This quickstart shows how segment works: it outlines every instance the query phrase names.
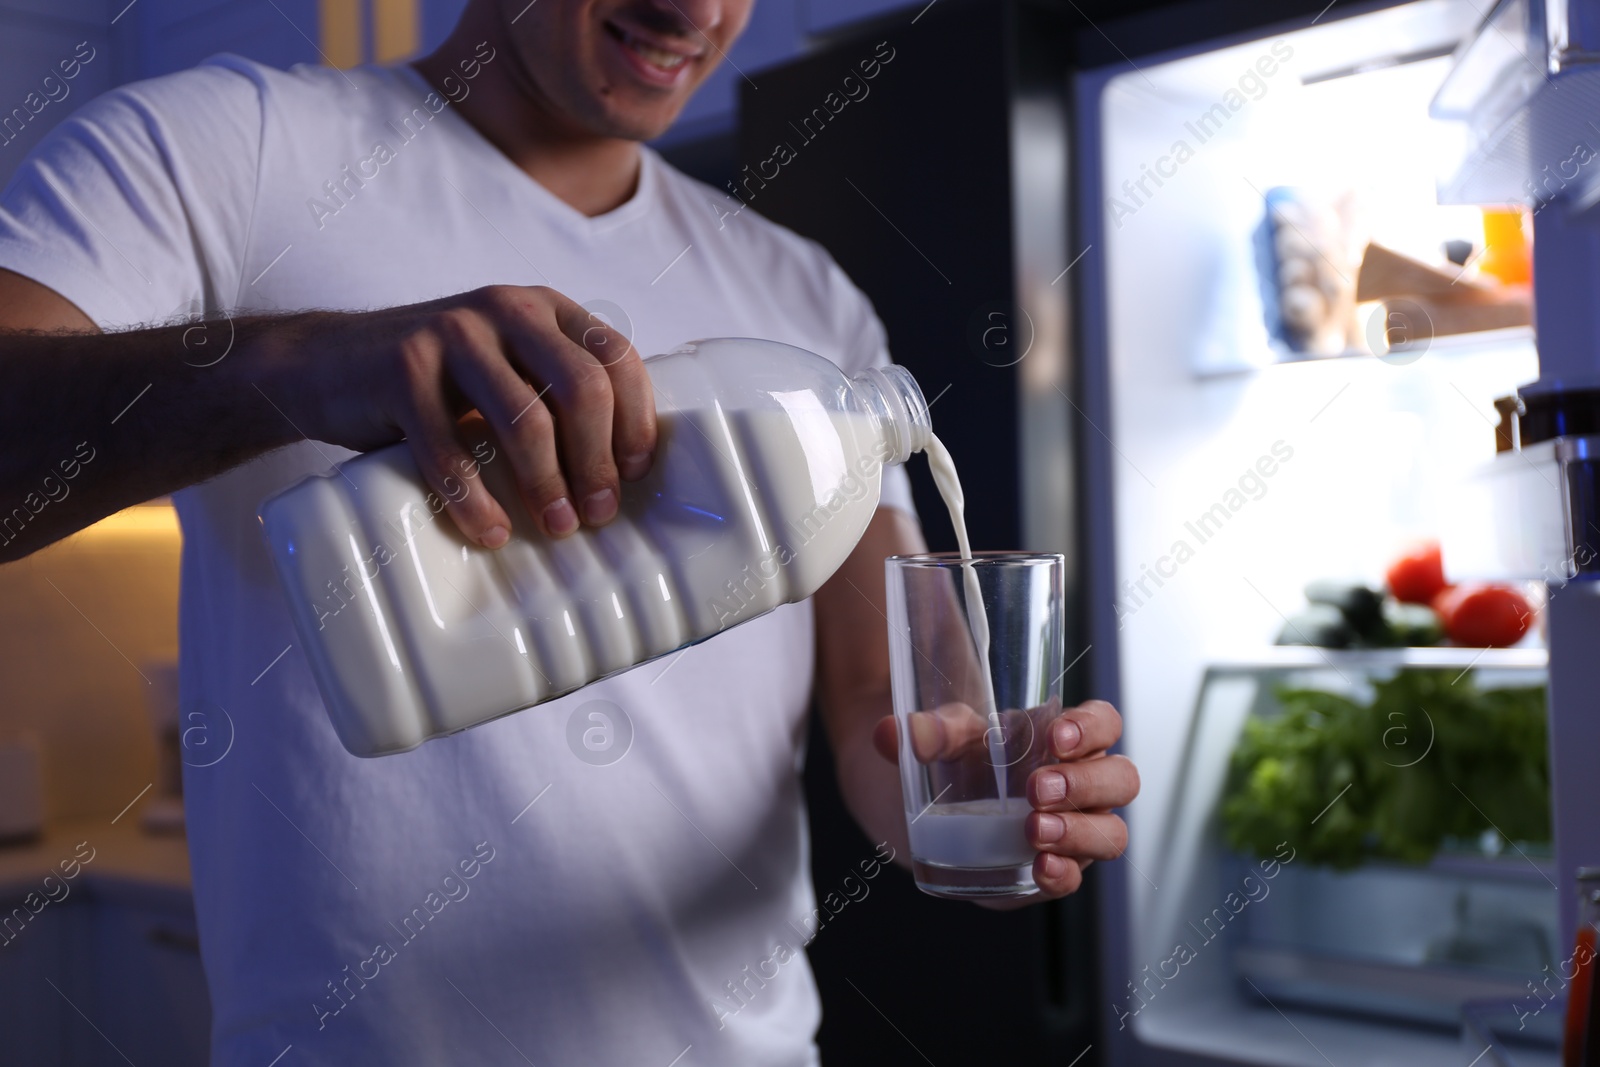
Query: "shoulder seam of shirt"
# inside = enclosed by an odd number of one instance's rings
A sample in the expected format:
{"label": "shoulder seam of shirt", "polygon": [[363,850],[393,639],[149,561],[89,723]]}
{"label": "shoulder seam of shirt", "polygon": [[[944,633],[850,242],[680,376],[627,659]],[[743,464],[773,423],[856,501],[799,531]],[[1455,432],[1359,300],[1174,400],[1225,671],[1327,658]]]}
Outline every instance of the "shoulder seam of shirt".
{"label": "shoulder seam of shirt", "polygon": [[232,53],[221,53],[205,59],[199,66],[211,66],[230,71],[247,81],[256,93],[258,121],[255,158],[253,163],[252,190],[244,234],[236,258],[238,276],[231,303],[222,310],[230,311],[240,306],[246,284],[244,276],[247,272],[261,193],[264,148],[267,124],[266,100],[262,80],[254,69],[258,64]]}

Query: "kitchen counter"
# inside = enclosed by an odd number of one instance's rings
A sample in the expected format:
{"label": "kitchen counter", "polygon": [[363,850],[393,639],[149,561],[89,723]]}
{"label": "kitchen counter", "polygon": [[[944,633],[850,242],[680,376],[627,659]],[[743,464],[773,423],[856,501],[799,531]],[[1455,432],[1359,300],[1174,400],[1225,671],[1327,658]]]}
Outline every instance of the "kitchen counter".
{"label": "kitchen counter", "polygon": [[135,812],[130,812],[115,825],[104,819],[67,820],[51,824],[42,836],[31,841],[0,846],[0,904],[8,909],[32,891],[44,892],[44,879],[48,876],[62,877],[60,863],[75,859],[79,844],[85,842],[94,850],[93,857],[70,882],[74,894],[87,889],[92,897],[133,899],[154,905],[189,906],[192,882],[186,840],[182,835],[152,835],[142,830]]}

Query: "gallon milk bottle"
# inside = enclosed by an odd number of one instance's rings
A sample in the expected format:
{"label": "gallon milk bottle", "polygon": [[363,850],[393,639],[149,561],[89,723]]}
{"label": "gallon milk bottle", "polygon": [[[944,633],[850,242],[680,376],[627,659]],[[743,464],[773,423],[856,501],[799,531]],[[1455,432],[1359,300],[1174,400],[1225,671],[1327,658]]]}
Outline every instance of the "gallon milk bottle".
{"label": "gallon milk bottle", "polygon": [[751,338],[698,341],[644,362],[655,390],[660,435],[652,469],[642,481],[622,484],[619,515],[609,524],[554,541],[538,530],[515,492],[510,460],[496,441],[472,441],[478,476],[513,518],[511,541],[496,551],[469,544],[425,485],[405,443],[359,456],[327,474],[308,478],[264,503],[259,516],[299,637],[339,737],[348,750],[362,757],[393,753],[567,693],[598,679],[689,645],[816,591],[853,550],[877,508],[883,465],[903,463],[932,439],[927,403],[910,373],[894,365],[849,378],[827,359],[790,346]]}

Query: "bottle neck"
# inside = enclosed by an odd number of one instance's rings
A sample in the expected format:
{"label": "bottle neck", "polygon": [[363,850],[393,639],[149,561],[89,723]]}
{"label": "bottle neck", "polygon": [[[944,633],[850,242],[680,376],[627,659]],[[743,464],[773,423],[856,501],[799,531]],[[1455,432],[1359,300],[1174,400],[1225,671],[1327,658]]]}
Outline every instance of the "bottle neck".
{"label": "bottle neck", "polygon": [[870,369],[851,380],[852,387],[870,414],[876,418],[888,450],[883,462],[889,465],[905,463],[913,453],[925,450],[933,438],[930,412],[920,387],[907,369],[896,364]]}

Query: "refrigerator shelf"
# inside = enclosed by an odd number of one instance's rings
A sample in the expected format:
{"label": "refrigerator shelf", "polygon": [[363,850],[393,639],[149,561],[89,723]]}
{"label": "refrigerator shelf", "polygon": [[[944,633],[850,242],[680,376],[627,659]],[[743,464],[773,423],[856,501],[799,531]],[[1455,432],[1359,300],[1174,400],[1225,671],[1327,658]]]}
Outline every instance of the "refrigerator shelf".
{"label": "refrigerator shelf", "polygon": [[[1554,884],[1557,873],[1548,844],[1534,851],[1528,845],[1510,846],[1498,857],[1464,853],[1442,852],[1432,860],[1427,869],[1431,872],[1446,876],[1537,884]],[[1378,862],[1369,866],[1380,866]]]}
{"label": "refrigerator shelf", "polygon": [[[1260,364],[1241,364],[1237,367],[1222,369],[1201,368],[1198,372],[1201,376],[1220,373],[1233,373],[1243,369],[1260,369],[1266,366],[1305,364],[1347,359],[1370,359],[1375,357],[1400,364],[1409,362],[1424,355],[1435,357],[1461,356],[1512,349],[1533,349],[1535,342],[1532,328],[1527,325],[1430,337],[1404,348],[1395,347],[1378,354],[1365,345],[1350,347],[1339,353],[1324,355],[1292,351],[1283,346],[1273,345],[1271,360]],[[1376,306],[1370,314],[1380,313]]]}
{"label": "refrigerator shelf", "polygon": [[1216,659],[1209,665],[1208,672],[1220,675],[1247,675],[1290,670],[1333,668],[1355,672],[1385,671],[1409,668],[1469,670],[1544,670],[1548,665],[1548,650],[1537,647],[1481,649],[1445,646],[1347,650],[1300,646],[1272,646],[1245,657]]}
{"label": "refrigerator shelf", "polygon": [[[1463,358],[1488,353],[1534,351],[1535,345],[1534,332],[1528,325],[1489,330],[1429,337],[1406,348],[1398,347],[1376,352],[1365,344],[1354,345],[1334,354],[1318,354],[1294,351],[1281,344],[1270,344],[1256,351],[1261,354],[1252,359],[1243,349],[1237,359],[1191,359],[1191,369],[1196,378],[1207,379],[1260,371],[1275,367],[1289,367],[1338,361],[1379,359],[1401,367],[1420,358]],[[1374,304],[1371,311],[1360,311],[1361,318],[1382,313],[1380,306]]]}
{"label": "refrigerator shelf", "polygon": [[1566,999],[1562,997],[1538,1005],[1528,1004],[1525,997],[1509,1003],[1503,1000],[1470,1003],[1464,1006],[1462,1014],[1462,1038],[1468,1049],[1483,1049],[1482,1067],[1559,1067]]}
{"label": "refrigerator shelf", "polygon": [[1287,948],[1244,946],[1234,952],[1235,969],[1246,994],[1253,985],[1257,993],[1268,1000],[1324,1011],[1331,1010],[1412,1023],[1423,1022],[1452,1028],[1459,1025],[1464,1003],[1487,1000],[1508,1002],[1527,995],[1527,975],[1508,973],[1500,977],[1448,966],[1401,965]]}

